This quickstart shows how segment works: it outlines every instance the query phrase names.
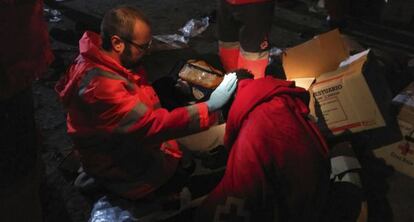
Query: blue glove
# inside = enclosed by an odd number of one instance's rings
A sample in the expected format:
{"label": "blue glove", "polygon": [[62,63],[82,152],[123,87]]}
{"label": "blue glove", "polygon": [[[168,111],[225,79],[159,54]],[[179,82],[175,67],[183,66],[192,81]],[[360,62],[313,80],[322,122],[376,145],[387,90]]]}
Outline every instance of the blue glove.
{"label": "blue glove", "polygon": [[235,90],[237,86],[237,78],[235,73],[230,73],[226,75],[225,76],[223,80],[220,84],[212,93],[209,99],[206,103],[210,112],[213,112],[219,109],[226,104],[231,97]]}

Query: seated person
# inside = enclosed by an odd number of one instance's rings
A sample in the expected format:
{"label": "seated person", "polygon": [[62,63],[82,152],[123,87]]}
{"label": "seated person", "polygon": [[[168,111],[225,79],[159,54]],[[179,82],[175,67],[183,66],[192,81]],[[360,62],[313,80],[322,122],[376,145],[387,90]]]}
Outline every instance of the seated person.
{"label": "seated person", "polygon": [[279,80],[269,76],[257,80],[241,77],[250,75],[244,70],[237,70],[238,86],[228,114],[224,144],[230,152],[224,177],[218,185],[209,195],[198,211],[195,221],[321,221],[320,215],[324,208],[329,190],[329,167],[327,146],[315,124],[308,119],[309,111],[308,107],[309,93],[304,89],[295,87],[294,82]]}

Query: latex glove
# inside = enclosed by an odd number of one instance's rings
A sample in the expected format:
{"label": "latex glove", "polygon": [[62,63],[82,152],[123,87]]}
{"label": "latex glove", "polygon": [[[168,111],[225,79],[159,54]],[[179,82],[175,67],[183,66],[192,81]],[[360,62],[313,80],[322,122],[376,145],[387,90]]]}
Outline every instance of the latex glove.
{"label": "latex glove", "polygon": [[219,109],[226,104],[231,97],[235,90],[237,86],[237,80],[236,73],[230,73],[226,75],[225,75],[223,80],[220,84],[212,93],[208,101],[206,102],[208,107],[209,111],[213,112]]}

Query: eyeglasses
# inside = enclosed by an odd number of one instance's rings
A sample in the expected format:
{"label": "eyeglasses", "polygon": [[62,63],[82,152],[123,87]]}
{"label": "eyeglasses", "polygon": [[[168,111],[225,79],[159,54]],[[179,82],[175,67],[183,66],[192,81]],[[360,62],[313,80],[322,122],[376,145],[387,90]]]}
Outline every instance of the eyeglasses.
{"label": "eyeglasses", "polygon": [[151,48],[152,42],[152,38],[148,43],[144,44],[141,45],[134,42],[133,41],[126,38],[119,37],[122,39],[122,40],[132,45],[137,48],[138,48],[143,51],[147,51]]}

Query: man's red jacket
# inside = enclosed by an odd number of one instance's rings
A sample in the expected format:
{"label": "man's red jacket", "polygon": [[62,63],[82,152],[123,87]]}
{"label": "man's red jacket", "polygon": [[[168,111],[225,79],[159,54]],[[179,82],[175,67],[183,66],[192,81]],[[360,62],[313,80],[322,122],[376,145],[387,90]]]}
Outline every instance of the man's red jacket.
{"label": "man's red jacket", "polygon": [[229,112],[226,128],[225,145],[230,151],[225,174],[218,186],[211,193],[200,208],[197,221],[318,221],[318,216],[328,193],[329,179],[329,166],[327,160],[327,146],[316,127],[308,118],[309,111],[308,104],[309,95],[304,89],[295,87],[293,82],[278,80],[271,77],[267,77],[256,80],[243,80],[239,81],[235,99]]}
{"label": "man's red jacket", "polygon": [[145,196],[156,189],[172,176],[175,171],[181,153],[176,142],[171,139],[190,134],[208,128],[216,119],[216,115],[209,115],[207,105],[203,103],[176,109],[170,112],[160,107],[159,99],[151,86],[147,82],[145,73],[142,68],[134,71],[126,69],[114,60],[102,52],[100,35],[90,32],[86,32],[80,41],[80,54],[56,87],[62,101],[68,112],[67,119],[68,132],[74,141],[75,147],[78,151],[84,168],[87,172],[103,183],[106,187],[114,192],[131,199],[135,199]]}

